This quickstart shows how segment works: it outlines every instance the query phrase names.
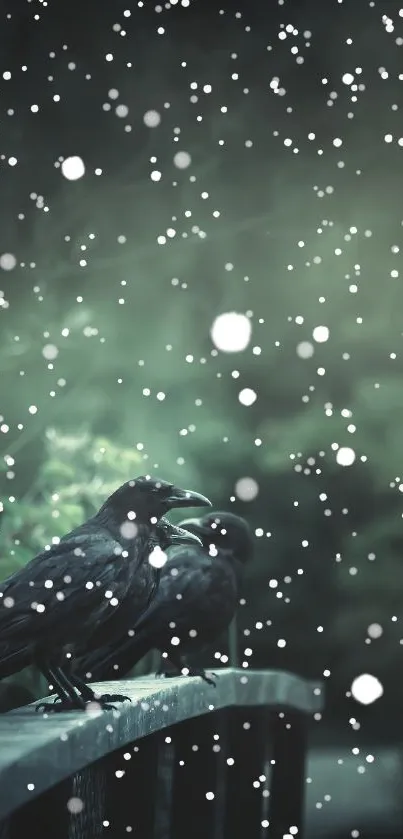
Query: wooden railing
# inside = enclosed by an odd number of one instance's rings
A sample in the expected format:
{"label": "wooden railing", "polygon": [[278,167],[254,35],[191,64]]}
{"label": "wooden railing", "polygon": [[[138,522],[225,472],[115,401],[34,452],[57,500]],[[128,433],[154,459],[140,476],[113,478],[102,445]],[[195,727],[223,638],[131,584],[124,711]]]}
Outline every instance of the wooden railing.
{"label": "wooden railing", "polygon": [[282,671],[219,670],[216,688],[196,678],[157,679],[153,676],[102,684],[102,692],[127,694],[133,702],[123,704],[118,711],[73,712],[43,716],[31,705],[0,715],[0,838],[10,839],[87,839],[131,837],[140,839],[281,839],[284,835],[301,837],[303,826],[304,773],[307,720],[323,708],[323,687]]}

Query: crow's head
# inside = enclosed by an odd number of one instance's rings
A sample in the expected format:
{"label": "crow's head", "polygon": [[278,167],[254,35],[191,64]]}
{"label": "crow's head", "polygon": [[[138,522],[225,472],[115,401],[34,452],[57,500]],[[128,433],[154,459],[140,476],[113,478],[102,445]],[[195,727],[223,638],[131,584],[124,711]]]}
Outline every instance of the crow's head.
{"label": "crow's head", "polygon": [[243,563],[248,563],[253,557],[253,540],[248,524],[243,518],[228,512],[219,511],[210,513],[202,517],[187,519],[181,522],[180,526],[200,537],[206,550],[213,544],[218,551],[224,551]]}
{"label": "crow's head", "polygon": [[199,493],[188,490],[182,489],[169,482],[147,476],[140,476],[125,483],[106,501],[104,507],[111,507],[116,515],[135,521],[146,523],[151,521],[155,523],[170,510],[176,507],[190,507],[211,506],[211,502],[204,496]]}

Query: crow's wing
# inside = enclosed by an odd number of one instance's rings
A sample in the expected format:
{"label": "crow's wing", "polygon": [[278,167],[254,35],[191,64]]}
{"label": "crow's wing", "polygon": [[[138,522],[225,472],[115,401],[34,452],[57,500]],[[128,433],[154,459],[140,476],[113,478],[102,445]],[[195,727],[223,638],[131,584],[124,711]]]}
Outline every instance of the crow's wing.
{"label": "crow's wing", "polygon": [[110,597],[104,597],[108,589],[117,597],[122,577],[121,566],[129,560],[120,560],[121,547],[106,531],[88,532],[83,530],[38,555],[22,569],[17,571],[0,585],[0,643],[32,640],[36,641],[53,629],[57,631],[57,637],[66,634],[66,643],[71,640],[71,636],[78,634],[108,613]]}
{"label": "crow's wing", "polygon": [[[229,601],[232,612],[234,600],[233,581],[226,578],[220,563],[206,555],[203,550],[192,546],[179,546],[168,550],[168,561],[164,567],[157,591],[150,605],[133,627],[134,635],[130,637],[126,634],[116,643],[103,647],[92,654],[84,657],[77,662],[76,669],[80,674],[91,673],[93,679],[103,679],[125,674],[149,651],[158,645],[163,640],[169,643],[169,637],[184,629],[188,632],[193,628],[206,626],[214,633],[215,625],[226,624],[226,611],[225,606]],[[169,623],[175,623],[175,628],[170,629]]]}
{"label": "crow's wing", "polygon": [[203,549],[191,546],[179,546],[168,551],[168,560],[163,569],[158,588],[153,600],[134,626],[134,631],[138,633],[146,629],[157,632],[159,627],[171,621],[190,620],[193,612],[199,610],[202,605],[206,604],[208,609],[209,597],[213,595],[213,591],[217,568],[213,559],[206,555]]}

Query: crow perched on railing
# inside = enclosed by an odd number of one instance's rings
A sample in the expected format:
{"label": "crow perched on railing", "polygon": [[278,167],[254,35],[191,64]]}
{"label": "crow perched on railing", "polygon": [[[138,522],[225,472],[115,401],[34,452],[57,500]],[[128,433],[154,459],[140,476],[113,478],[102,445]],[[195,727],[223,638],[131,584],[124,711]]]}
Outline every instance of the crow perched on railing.
{"label": "crow perched on railing", "polygon": [[[194,541],[194,536],[186,534],[165,521],[158,527],[158,522],[167,511],[175,507],[211,506],[207,498],[200,494],[180,489],[169,483],[140,477],[126,483],[110,496],[95,515],[32,560],[0,585],[0,678],[13,674],[29,664],[35,664],[53,685],[61,701],[53,706],[45,705],[46,710],[84,709],[87,702],[95,699],[95,693],[83,683],[67,675],[63,666],[66,648],[92,650],[122,636],[149,604],[159,577],[158,556],[153,560],[153,550],[176,540]],[[124,698],[104,696],[96,699],[104,707],[111,707],[107,702]],[[130,602],[130,618],[126,608]]]}
{"label": "crow perched on railing", "polygon": [[217,638],[229,625],[234,615],[238,601],[243,567],[253,556],[253,545],[251,533],[245,520],[231,513],[223,512],[213,512],[203,517],[181,521],[181,526],[195,534],[202,540],[202,545],[176,545],[167,550],[168,559],[162,570],[158,589],[149,607],[137,621],[133,620],[132,627],[128,634],[79,660],[73,665],[80,676],[96,681],[121,678],[150,650],[158,649],[180,673],[185,666],[189,675],[198,675],[212,683],[203,670],[187,667],[182,660],[183,655],[199,650]]}

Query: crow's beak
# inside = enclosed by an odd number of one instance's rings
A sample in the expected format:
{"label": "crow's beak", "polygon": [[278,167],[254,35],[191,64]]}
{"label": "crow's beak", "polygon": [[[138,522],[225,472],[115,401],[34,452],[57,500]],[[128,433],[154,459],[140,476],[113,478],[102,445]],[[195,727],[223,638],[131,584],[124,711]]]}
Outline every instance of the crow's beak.
{"label": "crow's beak", "polygon": [[200,538],[195,534],[186,530],[181,527],[171,525],[169,536],[170,543],[174,545],[179,544],[189,544],[202,546],[202,542]]}
{"label": "crow's beak", "polygon": [[179,507],[196,507],[207,506],[211,507],[212,505],[208,498],[199,493],[183,489],[176,487],[172,487],[172,490],[169,496],[166,500],[166,504],[169,509]]}

